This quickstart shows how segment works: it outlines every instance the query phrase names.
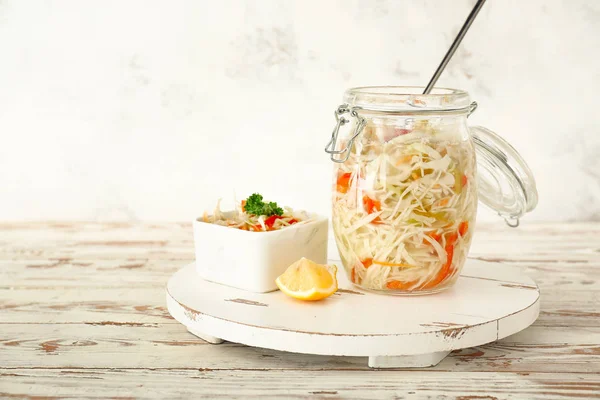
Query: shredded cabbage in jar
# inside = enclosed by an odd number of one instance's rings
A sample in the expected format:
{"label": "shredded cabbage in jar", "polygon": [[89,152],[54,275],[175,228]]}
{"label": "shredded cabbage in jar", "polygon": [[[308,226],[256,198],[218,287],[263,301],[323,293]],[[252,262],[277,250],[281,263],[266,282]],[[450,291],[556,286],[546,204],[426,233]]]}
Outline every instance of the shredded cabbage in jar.
{"label": "shredded cabbage in jar", "polygon": [[410,130],[368,125],[359,140],[355,144],[348,160],[335,169],[333,208],[333,227],[342,262],[352,282],[364,288],[376,290],[421,291],[436,291],[451,285],[457,277],[466,258],[471,239],[477,204],[475,185],[470,183],[474,177],[475,159],[473,147],[470,142],[448,128],[435,131],[427,121],[420,121]]}
{"label": "shredded cabbage in jar", "polygon": [[312,219],[306,211],[294,210],[289,207],[283,207],[281,215],[256,215],[245,212],[245,200],[238,205],[235,210],[227,212],[222,212],[220,206],[221,200],[218,201],[212,216],[205,212],[202,218],[197,219],[200,221],[242,230],[258,232],[276,231],[294,225],[306,223]]}

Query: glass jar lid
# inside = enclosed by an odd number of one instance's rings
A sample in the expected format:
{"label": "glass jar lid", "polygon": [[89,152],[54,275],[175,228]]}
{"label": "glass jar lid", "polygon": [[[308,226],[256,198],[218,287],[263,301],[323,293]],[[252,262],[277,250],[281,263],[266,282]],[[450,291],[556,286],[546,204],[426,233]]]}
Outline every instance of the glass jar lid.
{"label": "glass jar lid", "polygon": [[519,218],[536,207],[538,200],[538,196],[534,177],[529,167],[517,151],[505,140],[490,130],[480,126],[470,127],[477,157],[477,176],[478,194],[480,201],[495,211],[506,220],[507,224],[511,226],[518,226]]}
{"label": "glass jar lid", "polygon": [[410,86],[397,87],[395,86],[383,86],[379,87],[363,87],[351,88],[344,93],[344,102],[365,111],[375,111],[408,114],[418,114],[427,113],[432,111],[442,114],[449,112],[469,112],[471,102],[469,94],[462,90],[447,88],[435,88],[428,94],[423,94],[424,87]]}

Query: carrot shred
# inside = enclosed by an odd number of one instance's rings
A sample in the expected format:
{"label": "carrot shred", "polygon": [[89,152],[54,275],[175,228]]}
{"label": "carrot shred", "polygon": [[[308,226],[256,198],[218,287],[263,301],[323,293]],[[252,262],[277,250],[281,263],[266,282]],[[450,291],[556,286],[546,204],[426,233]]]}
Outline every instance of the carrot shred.
{"label": "carrot shred", "polygon": [[468,231],[469,225],[468,221],[462,221],[458,228],[458,232],[462,238],[463,237],[464,237]]}
{"label": "carrot shred", "polygon": [[454,245],[458,239],[458,233],[456,232],[450,232],[446,237],[446,245]]}
{"label": "carrot shred", "polygon": [[403,164],[407,163],[411,161],[413,156],[411,155],[406,155],[398,160],[395,165],[398,166],[402,164]]}
{"label": "carrot shred", "polygon": [[463,174],[461,180],[462,185],[463,187],[467,185],[468,181],[468,180],[467,176]]}
{"label": "carrot shred", "polygon": [[386,223],[378,216],[373,220],[370,222],[373,224],[377,224],[375,225],[384,224]]}
{"label": "carrot shred", "polygon": [[382,261],[372,260],[372,264],[395,267],[401,267],[412,268],[413,266],[407,264],[401,263],[394,263],[386,262]]}
{"label": "carrot shred", "polygon": [[361,262],[364,268],[368,268],[372,265],[373,261],[373,259],[371,258],[367,258],[361,261]]}
{"label": "carrot shred", "polygon": [[435,278],[431,281],[422,286],[421,289],[429,289],[434,287],[438,285],[445,280],[447,276],[451,273],[451,270],[454,252],[454,245],[446,245],[445,249],[447,256],[447,260],[438,273]]}
{"label": "carrot shred", "polygon": [[[437,242],[440,242],[441,238],[441,235],[435,232],[430,232],[426,234],[432,239]],[[431,244],[426,240],[423,240],[423,243],[427,245]]]}
{"label": "carrot shred", "polygon": [[450,200],[447,196],[446,198],[444,198],[440,200],[439,200],[438,204],[440,207],[444,207],[447,206]]}
{"label": "carrot shred", "polygon": [[259,223],[258,225],[255,225],[251,226],[252,230],[256,232],[260,232],[262,231],[262,227]]}
{"label": "carrot shred", "polygon": [[401,282],[403,281],[392,280],[385,285],[389,289],[402,290],[406,290],[413,286],[416,282],[417,281]]}
{"label": "carrot shred", "polygon": [[402,284],[402,282],[394,280],[389,282],[386,285],[388,289],[399,289]]}

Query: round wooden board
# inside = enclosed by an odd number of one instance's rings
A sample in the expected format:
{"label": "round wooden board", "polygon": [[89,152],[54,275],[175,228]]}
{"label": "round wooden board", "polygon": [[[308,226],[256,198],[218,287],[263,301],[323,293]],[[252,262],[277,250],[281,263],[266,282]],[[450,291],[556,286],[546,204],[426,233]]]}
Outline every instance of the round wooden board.
{"label": "round wooden board", "polygon": [[332,296],[320,302],[303,302],[287,297],[282,292],[253,293],[206,281],[197,276],[194,263],[187,265],[172,276],[167,285],[167,303],[170,314],[196,335],[214,343],[224,340],[252,346],[299,353],[347,356],[368,356],[371,367],[407,367],[435,365],[451,351],[489,343],[520,331],[532,324],[539,314],[539,290],[536,284],[514,267],[469,259],[454,287],[442,293],[426,296],[387,296],[361,291],[348,282],[343,271],[338,271],[339,291]]}

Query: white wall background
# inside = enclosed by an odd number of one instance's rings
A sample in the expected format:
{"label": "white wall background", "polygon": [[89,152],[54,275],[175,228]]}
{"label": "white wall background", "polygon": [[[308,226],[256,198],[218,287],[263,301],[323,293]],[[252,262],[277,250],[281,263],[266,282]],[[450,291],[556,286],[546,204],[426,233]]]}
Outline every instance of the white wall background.
{"label": "white wall background", "polygon": [[[334,122],[333,113],[345,88],[362,85],[425,85],[471,8],[475,0],[218,1],[66,0],[60,1],[0,0],[0,220],[36,219],[135,220],[189,220],[214,204],[217,197],[233,198],[258,191],[281,203],[328,213],[331,164],[323,151]],[[504,135],[527,159],[537,178],[541,203],[528,220],[600,220],[600,2],[593,0],[489,0],[438,85],[467,89],[481,105],[470,122],[485,125]],[[483,213],[481,219],[494,220],[492,213]]]}

